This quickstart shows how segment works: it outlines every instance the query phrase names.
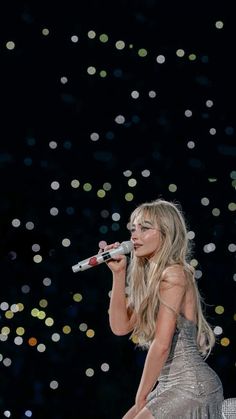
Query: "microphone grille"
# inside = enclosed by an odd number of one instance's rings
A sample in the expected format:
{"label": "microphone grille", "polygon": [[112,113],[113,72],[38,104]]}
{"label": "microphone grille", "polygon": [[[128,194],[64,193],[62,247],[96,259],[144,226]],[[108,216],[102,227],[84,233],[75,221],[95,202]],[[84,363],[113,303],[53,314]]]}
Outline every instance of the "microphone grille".
{"label": "microphone grille", "polygon": [[124,251],[124,254],[130,253],[133,249],[133,245],[132,241],[125,241],[121,243],[122,247]]}

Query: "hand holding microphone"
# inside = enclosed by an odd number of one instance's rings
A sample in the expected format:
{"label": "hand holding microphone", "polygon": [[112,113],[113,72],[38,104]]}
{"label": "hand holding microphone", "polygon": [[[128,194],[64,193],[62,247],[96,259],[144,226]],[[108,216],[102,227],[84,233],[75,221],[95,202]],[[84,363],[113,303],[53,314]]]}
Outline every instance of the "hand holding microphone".
{"label": "hand holding microphone", "polygon": [[133,243],[130,241],[123,241],[118,247],[114,247],[108,250],[106,250],[82,261],[73,266],[72,267],[73,272],[77,272],[86,270],[97,265],[108,261],[112,259],[118,255],[123,255],[127,254],[131,252],[133,248]]}

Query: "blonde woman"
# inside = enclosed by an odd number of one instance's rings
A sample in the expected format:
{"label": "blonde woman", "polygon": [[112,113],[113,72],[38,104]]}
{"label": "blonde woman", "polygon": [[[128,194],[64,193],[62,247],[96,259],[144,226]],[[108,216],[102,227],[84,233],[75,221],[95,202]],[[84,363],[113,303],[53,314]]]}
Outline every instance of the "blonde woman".
{"label": "blonde woman", "polygon": [[[107,263],[113,274],[113,283],[109,311],[110,327],[117,336],[132,333],[130,337],[135,336],[138,345],[148,350],[134,405],[122,419],[140,419],[163,418],[167,419],[192,418],[222,418],[221,409],[223,398],[222,384],[218,376],[205,361],[215,342],[214,334],[204,316],[201,305],[201,300],[194,276],[194,268],[188,263],[189,253],[189,245],[185,221],[179,205],[159,199],[153,202],[144,203],[135,209],[131,215],[129,224],[134,247],[128,266],[126,255],[117,255]],[[119,242],[106,246],[105,250],[115,248]]]}

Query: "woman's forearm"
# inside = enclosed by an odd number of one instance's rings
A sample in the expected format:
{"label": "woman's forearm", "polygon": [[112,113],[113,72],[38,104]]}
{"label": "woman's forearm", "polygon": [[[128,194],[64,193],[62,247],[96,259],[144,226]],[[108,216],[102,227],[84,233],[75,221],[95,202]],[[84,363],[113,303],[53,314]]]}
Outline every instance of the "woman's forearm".
{"label": "woman's forearm", "polygon": [[123,335],[129,333],[130,329],[130,325],[127,307],[125,289],[125,272],[121,272],[119,273],[113,273],[113,284],[110,301],[109,312],[109,318],[111,330],[118,335]]}
{"label": "woman's forearm", "polygon": [[155,338],[150,347],[146,358],[142,375],[139,386],[137,395],[142,397],[146,397],[153,388],[157,381],[160,374],[162,368],[167,360],[170,348],[167,348],[161,345]]}

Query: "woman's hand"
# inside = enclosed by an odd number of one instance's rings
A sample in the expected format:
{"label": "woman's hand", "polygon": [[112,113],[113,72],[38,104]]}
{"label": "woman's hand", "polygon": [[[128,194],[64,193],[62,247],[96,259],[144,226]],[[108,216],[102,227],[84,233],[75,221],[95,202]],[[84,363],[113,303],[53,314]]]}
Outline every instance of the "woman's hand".
{"label": "woman's hand", "polygon": [[142,395],[139,391],[139,389],[136,395],[135,404],[136,410],[136,414],[141,411],[144,406],[146,405],[147,401],[146,396]]}
{"label": "woman's hand", "polygon": [[[106,263],[110,269],[113,273],[119,273],[126,270],[127,262],[126,256],[121,254],[116,254],[118,255],[114,255],[112,259],[107,261]],[[119,241],[114,243],[109,245],[106,245],[103,250],[101,248],[99,252],[104,252],[108,251],[112,249],[118,248],[120,245]]]}

